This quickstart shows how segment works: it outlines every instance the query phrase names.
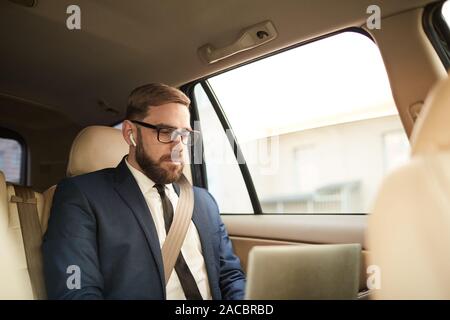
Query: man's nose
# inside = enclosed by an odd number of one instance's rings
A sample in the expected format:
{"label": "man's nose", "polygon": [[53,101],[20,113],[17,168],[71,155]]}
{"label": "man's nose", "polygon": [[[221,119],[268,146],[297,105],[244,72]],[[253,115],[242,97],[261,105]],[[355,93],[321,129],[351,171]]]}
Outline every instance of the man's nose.
{"label": "man's nose", "polygon": [[179,145],[182,141],[182,137],[179,135],[175,135],[177,136],[173,138],[172,143],[174,145]]}
{"label": "man's nose", "polygon": [[183,154],[184,149],[184,145],[180,136],[179,136],[174,140],[172,141],[171,146],[171,152],[180,152],[178,153]]}

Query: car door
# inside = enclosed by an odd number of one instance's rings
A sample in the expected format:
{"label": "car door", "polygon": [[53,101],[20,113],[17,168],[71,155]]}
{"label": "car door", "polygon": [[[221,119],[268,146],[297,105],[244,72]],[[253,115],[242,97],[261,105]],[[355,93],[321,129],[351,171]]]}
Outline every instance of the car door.
{"label": "car door", "polygon": [[[193,128],[202,131],[202,142],[192,149],[192,176],[194,184],[208,188],[217,201],[235,249],[245,271],[249,252],[253,246],[286,244],[299,245],[346,243],[361,243],[363,262],[367,259],[367,248],[364,240],[368,214],[379,183],[386,174],[407,160],[409,151],[409,143],[393,99],[383,62],[377,46],[367,33],[359,29],[349,29],[308,43],[294,46],[271,55],[189,84],[183,88],[193,100]],[[366,290],[367,262],[361,264],[360,291]]]}

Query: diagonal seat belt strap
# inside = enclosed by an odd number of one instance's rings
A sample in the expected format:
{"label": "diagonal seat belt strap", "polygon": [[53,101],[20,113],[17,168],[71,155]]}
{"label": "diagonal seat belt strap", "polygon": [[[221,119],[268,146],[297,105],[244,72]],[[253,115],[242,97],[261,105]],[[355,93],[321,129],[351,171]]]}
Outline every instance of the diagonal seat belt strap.
{"label": "diagonal seat belt strap", "polygon": [[162,253],[166,286],[178,257],[188,229],[192,217],[194,205],[194,199],[193,188],[185,176],[181,175],[180,179],[177,182],[180,187],[180,194],[173,221],[162,248]]}
{"label": "diagonal seat belt strap", "polygon": [[15,203],[17,207],[20,223],[26,258],[29,274],[34,296],[39,300],[46,299],[46,293],[43,275],[43,266],[41,249],[42,239],[42,233],[38,215],[37,204],[37,200],[34,195],[34,191],[29,188],[14,185],[15,195],[11,197],[11,202]]}

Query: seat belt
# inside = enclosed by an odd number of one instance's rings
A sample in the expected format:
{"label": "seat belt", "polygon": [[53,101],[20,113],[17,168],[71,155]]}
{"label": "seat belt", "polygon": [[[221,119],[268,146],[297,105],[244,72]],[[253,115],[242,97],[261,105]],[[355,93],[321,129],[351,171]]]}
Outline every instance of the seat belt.
{"label": "seat belt", "polygon": [[42,233],[38,215],[37,204],[37,200],[34,195],[34,191],[26,187],[14,185],[15,195],[11,196],[11,202],[16,204],[19,217],[26,258],[31,284],[35,298],[41,300],[47,298],[43,275],[43,267],[41,247],[42,241]]}
{"label": "seat belt", "polygon": [[177,183],[180,187],[180,194],[172,224],[162,247],[162,254],[165,278],[165,284],[167,285],[171,274],[174,268],[175,264],[180,252],[190,224],[193,212],[194,204],[194,200],[193,187],[183,173]]}

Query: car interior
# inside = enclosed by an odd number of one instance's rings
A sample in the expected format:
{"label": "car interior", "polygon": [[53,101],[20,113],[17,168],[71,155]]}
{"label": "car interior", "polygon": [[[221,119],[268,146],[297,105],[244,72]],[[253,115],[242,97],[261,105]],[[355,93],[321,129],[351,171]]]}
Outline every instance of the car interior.
{"label": "car interior", "polygon": [[[120,129],[124,119],[128,95],[134,88],[147,83],[164,83],[181,89],[191,100],[191,126],[202,133],[200,153],[190,151],[191,162],[183,171],[194,186],[206,188],[216,199],[236,253],[245,272],[259,265],[282,275],[296,261],[289,259],[273,268],[268,268],[271,258],[250,258],[264,248],[295,246],[306,248],[325,245],[358,245],[357,267],[350,269],[333,257],[334,277],[318,284],[313,295],[284,290],[281,299],[450,299],[450,252],[449,151],[450,84],[446,74],[450,63],[450,6],[446,1],[424,0],[290,0],[202,1],[9,0],[0,2],[0,253],[0,299],[46,299],[40,249],[50,213],[54,191],[61,179],[116,166],[129,151]],[[354,297],[341,292],[343,268],[355,275],[357,290]],[[265,299],[271,283],[250,288],[255,299]],[[310,283],[307,275],[298,271],[297,283]],[[324,250],[324,255],[335,257],[337,252]]]}

